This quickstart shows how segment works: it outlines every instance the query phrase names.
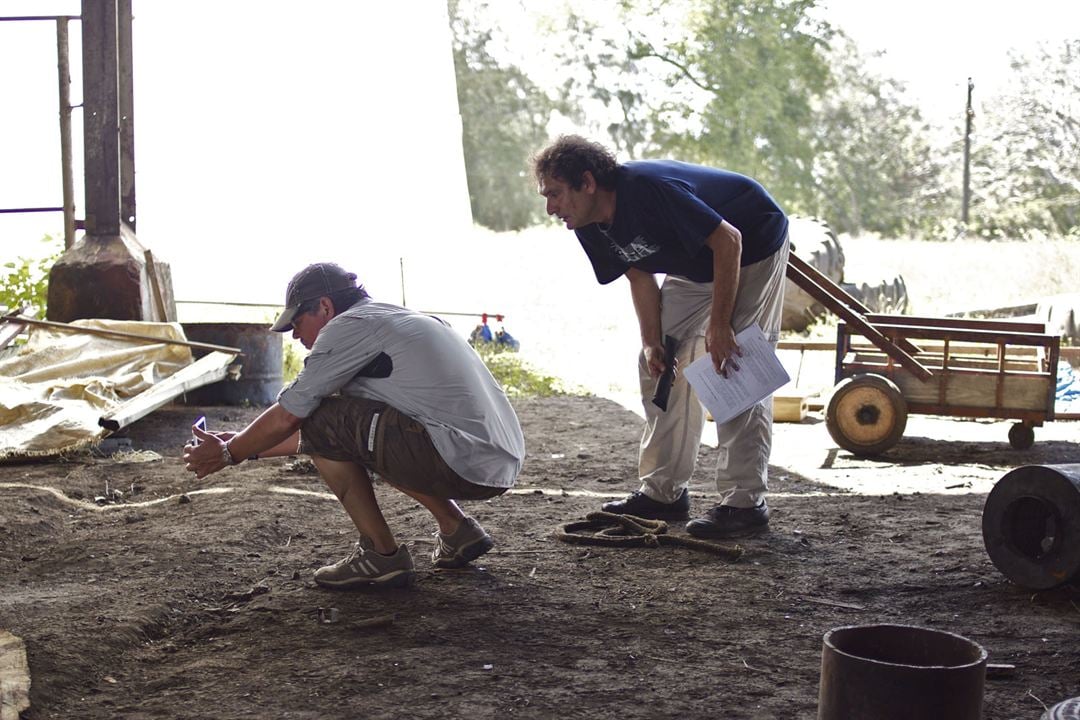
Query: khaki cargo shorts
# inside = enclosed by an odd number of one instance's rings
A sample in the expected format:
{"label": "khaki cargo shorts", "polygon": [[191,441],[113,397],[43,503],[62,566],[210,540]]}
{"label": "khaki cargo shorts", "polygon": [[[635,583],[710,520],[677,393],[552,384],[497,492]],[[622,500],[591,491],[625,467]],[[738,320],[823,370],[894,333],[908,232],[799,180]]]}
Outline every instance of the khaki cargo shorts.
{"label": "khaki cargo shorts", "polygon": [[324,399],[318,408],[302,423],[300,452],[333,460],[354,462],[377,474],[390,485],[439,498],[470,500],[488,499],[504,493],[507,489],[478,485],[465,480],[447,465],[434,446],[428,433],[422,424],[383,402],[361,398],[334,396]]}

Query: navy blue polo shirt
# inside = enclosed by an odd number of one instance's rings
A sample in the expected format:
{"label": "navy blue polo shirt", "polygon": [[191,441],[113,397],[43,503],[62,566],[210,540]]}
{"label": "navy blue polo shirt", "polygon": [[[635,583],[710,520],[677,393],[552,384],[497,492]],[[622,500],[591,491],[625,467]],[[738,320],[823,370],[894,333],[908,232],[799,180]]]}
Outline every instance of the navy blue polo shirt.
{"label": "navy blue polo shirt", "polygon": [[617,176],[615,218],[610,228],[594,223],[575,231],[601,284],[610,283],[632,267],[648,272],[677,275],[696,282],[711,282],[713,278],[713,256],[705,241],[724,219],[742,233],[741,265],[746,266],[770,256],[781,247],[787,232],[788,218],[761,184],[751,178],[729,171],[669,160],[631,161],[620,166]]}

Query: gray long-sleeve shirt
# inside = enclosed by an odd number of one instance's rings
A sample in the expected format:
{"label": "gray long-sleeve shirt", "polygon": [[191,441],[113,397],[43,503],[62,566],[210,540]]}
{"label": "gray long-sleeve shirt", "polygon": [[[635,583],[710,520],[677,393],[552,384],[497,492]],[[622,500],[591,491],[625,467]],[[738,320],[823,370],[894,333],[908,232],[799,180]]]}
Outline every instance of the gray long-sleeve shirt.
{"label": "gray long-sleeve shirt", "polygon": [[[435,318],[393,305],[365,299],[331,320],[320,332],[300,374],[278,397],[279,404],[292,415],[305,418],[315,410],[323,398],[336,393],[382,401],[423,424],[444,461],[463,478],[480,486],[507,487],[513,486],[525,456],[524,438],[516,415],[505,394],[472,348],[451,328]],[[389,355],[393,370],[385,378],[357,377],[357,373],[381,353]]]}

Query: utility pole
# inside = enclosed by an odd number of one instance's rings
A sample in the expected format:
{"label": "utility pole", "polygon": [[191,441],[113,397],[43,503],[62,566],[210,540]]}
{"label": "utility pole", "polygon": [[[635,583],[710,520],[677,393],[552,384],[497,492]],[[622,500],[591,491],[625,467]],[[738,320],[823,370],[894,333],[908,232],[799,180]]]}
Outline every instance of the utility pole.
{"label": "utility pole", "polygon": [[969,220],[969,209],[971,196],[970,187],[970,147],[973,121],[972,96],[974,85],[972,80],[969,76],[967,86],[967,99],[965,117],[965,128],[963,165],[962,223],[966,226]]}

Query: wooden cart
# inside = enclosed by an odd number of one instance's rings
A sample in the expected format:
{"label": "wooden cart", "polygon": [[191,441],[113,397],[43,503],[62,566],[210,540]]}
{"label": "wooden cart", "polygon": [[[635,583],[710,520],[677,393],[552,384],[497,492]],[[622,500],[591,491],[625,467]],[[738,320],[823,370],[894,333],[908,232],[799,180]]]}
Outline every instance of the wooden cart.
{"label": "wooden cart", "polygon": [[787,271],[789,278],[844,321],[838,326],[835,373],[836,386],[826,409],[826,427],[839,446],[858,456],[872,456],[888,450],[903,436],[908,413],[1015,419],[1008,436],[1012,447],[1024,450],[1034,444],[1034,428],[1053,418],[1061,338],[1046,334],[1043,324],[1017,322],[875,314],[810,265],[791,254]]}

